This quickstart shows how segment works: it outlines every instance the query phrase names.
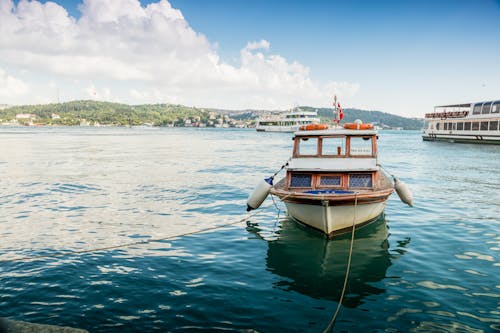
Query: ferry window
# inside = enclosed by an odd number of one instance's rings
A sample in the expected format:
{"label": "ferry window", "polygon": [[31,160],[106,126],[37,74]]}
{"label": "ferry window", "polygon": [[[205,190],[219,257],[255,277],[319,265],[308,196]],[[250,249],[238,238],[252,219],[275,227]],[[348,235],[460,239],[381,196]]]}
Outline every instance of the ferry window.
{"label": "ferry window", "polygon": [[371,156],[372,154],[372,144],[371,137],[367,136],[369,137],[350,137],[350,155],[353,156]]}
{"label": "ferry window", "polygon": [[301,155],[317,155],[318,153],[317,154],[318,139],[316,138],[301,138],[299,144],[299,149],[298,154]]}
{"label": "ferry window", "polygon": [[490,113],[491,105],[493,103],[489,102],[488,103],[484,103],[482,107],[482,112],[480,113],[485,114],[486,114]]}
{"label": "ferry window", "polygon": [[439,130],[440,129],[440,125],[439,121],[436,125],[436,130]]}
{"label": "ferry window", "polygon": [[479,130],[479,122],[472,122],[472,130]]}
{"label": "ferry window", "polygon": [[290,183],[290,187],[311,187],[312,175],[310,174],[292,174]]}
{"label": "ferry window", "polygon": [[464,124],[463,122],[459,122],[458,124],[457,122],[457,130],[463,130]]}
{"label": "ferry window", "polygon": [[337,138],[323,138],[322,141],[322,155],[345,155],[345,138],[341,137]]}
{"label": "ferry window", "polygon": [[452,129],[455,130],[457,129],[457,123],[453,123],[452,127],[453,125]]}
{"label": "ferry window", "polygon": [[500,101],[498,101],[494,103],[491,110],[491,113],[500,113]]}
{"label": "ferry window", "polygon": [[370,174],[350,174],[349,177],[349,187],[353,188],[358,187],[372,187],[372,175]]}
{"label": "ferry window", "polygon": [[471,130],[471,123],[469,122],[465,122],[464,125],[464,130]]}
{"label": "ferry window", "polygon": [[448,123],[444,123],[444,130],[448,130]]}
{"label": "ferry window", "polygon": [[321,176],[320,179],[320,186],[341,186],[341,177],[340,175],[332,176],[328,175],[330,176]]}
{"label": "ferry window", "polygon": [[498,130],[498,121],[490,121],[489,129],[490,131],[494,131]]}
{"label": "ferry window", "polygon": [[480,126],[480,130],[488,130],[488,123],[486,120],[485,122],[481,122]]}
{"label": "ferry window", "polygon": [[473,109],[473,113],[474,115],[477,114],[481,114],[481,104],[476,104]]}

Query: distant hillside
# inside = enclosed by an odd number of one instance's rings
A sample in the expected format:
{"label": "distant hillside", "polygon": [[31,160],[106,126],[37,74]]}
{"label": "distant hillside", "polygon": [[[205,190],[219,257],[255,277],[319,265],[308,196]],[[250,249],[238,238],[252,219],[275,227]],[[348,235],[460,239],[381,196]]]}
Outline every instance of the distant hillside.
{"label": "distant hillside", "polygon": [[[0,119],[4,121],[15,119],[17,114],[31,114],[37,116],[32,121],[36,123],[50,125],[80,125],[81,121],[84,120],[91,124],[97,123],[107,125],[115,125],[119,126],[130,125],[140,125],[144,123],[149,123],[161,126],[172,124],[182,125],[186,119],[208,120],[210,113],[204,110],[180,105],[163,104],[131,105],[107,102],[85,100],[83,101],[73,101],[64,103],[40,105],[35,105],[15,106],[0,110]],[[30,120],[18,120],[22,123]]]}
{"label": "distant hillside", "polygon": [[[423,126],[423,119],[413,119],[382,112],[378,111],[369,111],[349,108],[344,110],[344,117],[341,123],[348,122],[352,122],[357,119],[361,119],[364,123],[373,123],[383,128],[402,128],[408,130],[420,130]],[[229,115],[234,119],[243,120],[252,120],[264,114],[275,113],[279,111],[249,110],[238,111],[216,110]],[[317,111],[319,116],[322,120],[322,122],[330,122],[333,117],[333,110],[330,108],[318,108],[306,106],[300,106],[299,109],[306,111]]]}
{"label": "distant hillside", "polygon": [[[373,123],[382,127],[401,128],[409,130],[417,130],[423,128],[423,119],[412,119],[378,111],[370,111],[346,108],[348,109],[343,109],[344,115],[342,122],[352,122],[357,119],[361,119],[365,123]],[[331,108],[323,108],[301,107],[301,109],[309,111],[317,111],[319,116],[322,118],[331,119],[333,115],[333,112]]]}
{"label": "distant hillside", "polygon": [[[0,109],[0,122],[16,121],[20,124],[67,125],[78,125],[82,123],[119,126],[138,125],[148,123],[157,126],[216,126],[251,126],[255,119],[263,114],[277,111],[253,110],[230,110],[197,108],[170,104],[156,104],[130,105],[118,103],[84,100],[53,104],[16,106]],[[360,119],[364,122],[374,123],[382,127],[399,127],[405,129],[422,129],[424,120],[411,119],[377,111],[367,111],[355,109],[345,109],[343,122],[352,122],[356,119]],[[333,114],[331,108],[316,108],[304,106],[300,109],[310,111],[317,111],[324,122],[331,121]],[[24,117],[16,119],[19,114],[35,115],[28,118]]]}

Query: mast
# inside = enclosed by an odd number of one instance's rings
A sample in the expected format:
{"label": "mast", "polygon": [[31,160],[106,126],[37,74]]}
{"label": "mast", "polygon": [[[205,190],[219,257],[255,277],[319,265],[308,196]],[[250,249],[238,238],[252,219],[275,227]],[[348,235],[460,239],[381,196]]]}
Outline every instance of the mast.
{"label": "mast", "polygon": [[333,120],[334,124],[338,125],[340,122],[337,104],[337,97],[338,96],[334,95],[334,99],[333,106],[334,106],[333,111],[333,116],[334,116]]}

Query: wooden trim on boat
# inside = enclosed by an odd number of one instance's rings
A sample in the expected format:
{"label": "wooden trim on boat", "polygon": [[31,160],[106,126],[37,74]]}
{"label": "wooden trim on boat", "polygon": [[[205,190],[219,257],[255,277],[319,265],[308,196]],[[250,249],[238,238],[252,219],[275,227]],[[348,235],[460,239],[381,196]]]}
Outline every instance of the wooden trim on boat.
{"label": "wooden trim on boat", "polygon": [[[377,149],[377,142],[376,144],[377,136],[375,135],[363,135],[352,135],[348,136],[344,135],[336,135],[314,136],[315,135],[307,136],[296,136],[294,139],[294,144],[292,156],[294,158],[359,158],[376,157],[378,152]],[[345,148],[343,154],[337,155],[338,154],[330,155],[323,155],[322,151],[323,145],[323,139],[327,138],[340,138],[345,139]],[[351,155],[351,138],[357,138],[370,137],[372,150],[370,155]],[[316,154],[311,154],[307,155],[299,154],[300,140],[304,139],[316,139]]]}
{"label": "wooden trim on boat", "polygon": [[358,205],[382,202],[386,200],[391,195],[394,190],[392,187],[384,189],[370,191],[362,190],[356,194],[355,193],[343,194],[313,194],[295,191],[295,192],[282,189],[274,188],[271,189],[271,193],[279,197],[283,201],[285,202],[314,205],[323,205],[323,201],[328,201],[328,204],[337,206],[344,205],[352,205],[357,196]]}
{"label": "wooden trim on boat", "polygon": [[[384,189],[392,186],[392,184],[385,174],[380,171],[361,171],[339,172],[335,172],[295,171],[287,171],[285,178],[274,186],[276,189],[289,191],[312,190],[320,189],[321,190],[329,189],[336,190],[342,189],[355,191],[356,190],[368,190],[375,191],[378,189]],[[371,174],[372,178],[372,188],[349,188],[349,177],[353,174]],[[290,187],[292,175],[302,175],[311,175],[311,187]],[[341,186],[324,186],[320,185],[321,179],[324,176],[341,176]]]}
{"label": "wooden trim on boat", "polygon": [[[330,188],[333,189],[342,189],[344,188],[347,181],[347,174],[341,173],[336,173],[324,172],[326,173],[317,174],[314,180],[315,185],[314,183],[315,188],[320,189]],[[321,185],[321,178],[324,177],[330,177],[328,176],[333,177],[337,176],[340,177],[340,185],[336,186],[328,185]]]}

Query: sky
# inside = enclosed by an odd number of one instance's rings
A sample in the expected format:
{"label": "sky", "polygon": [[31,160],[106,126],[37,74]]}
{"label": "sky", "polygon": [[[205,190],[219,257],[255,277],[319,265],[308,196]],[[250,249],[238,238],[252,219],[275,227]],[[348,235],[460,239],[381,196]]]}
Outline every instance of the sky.
{"label": "sky", "polygon": [[298,105],[330,107],[335,94],[343,107],[382,111],[407,117],[422,117],[436,105],[455,104],[500,99],[500,0],[349,0],[309,1],[287,0],[210,0],[56,0],[50,1],[0,0],[0,104],[14,105],[55,103],[73,100],[92,99],[132,104],[169,103],[208,108],[286,110]]}

